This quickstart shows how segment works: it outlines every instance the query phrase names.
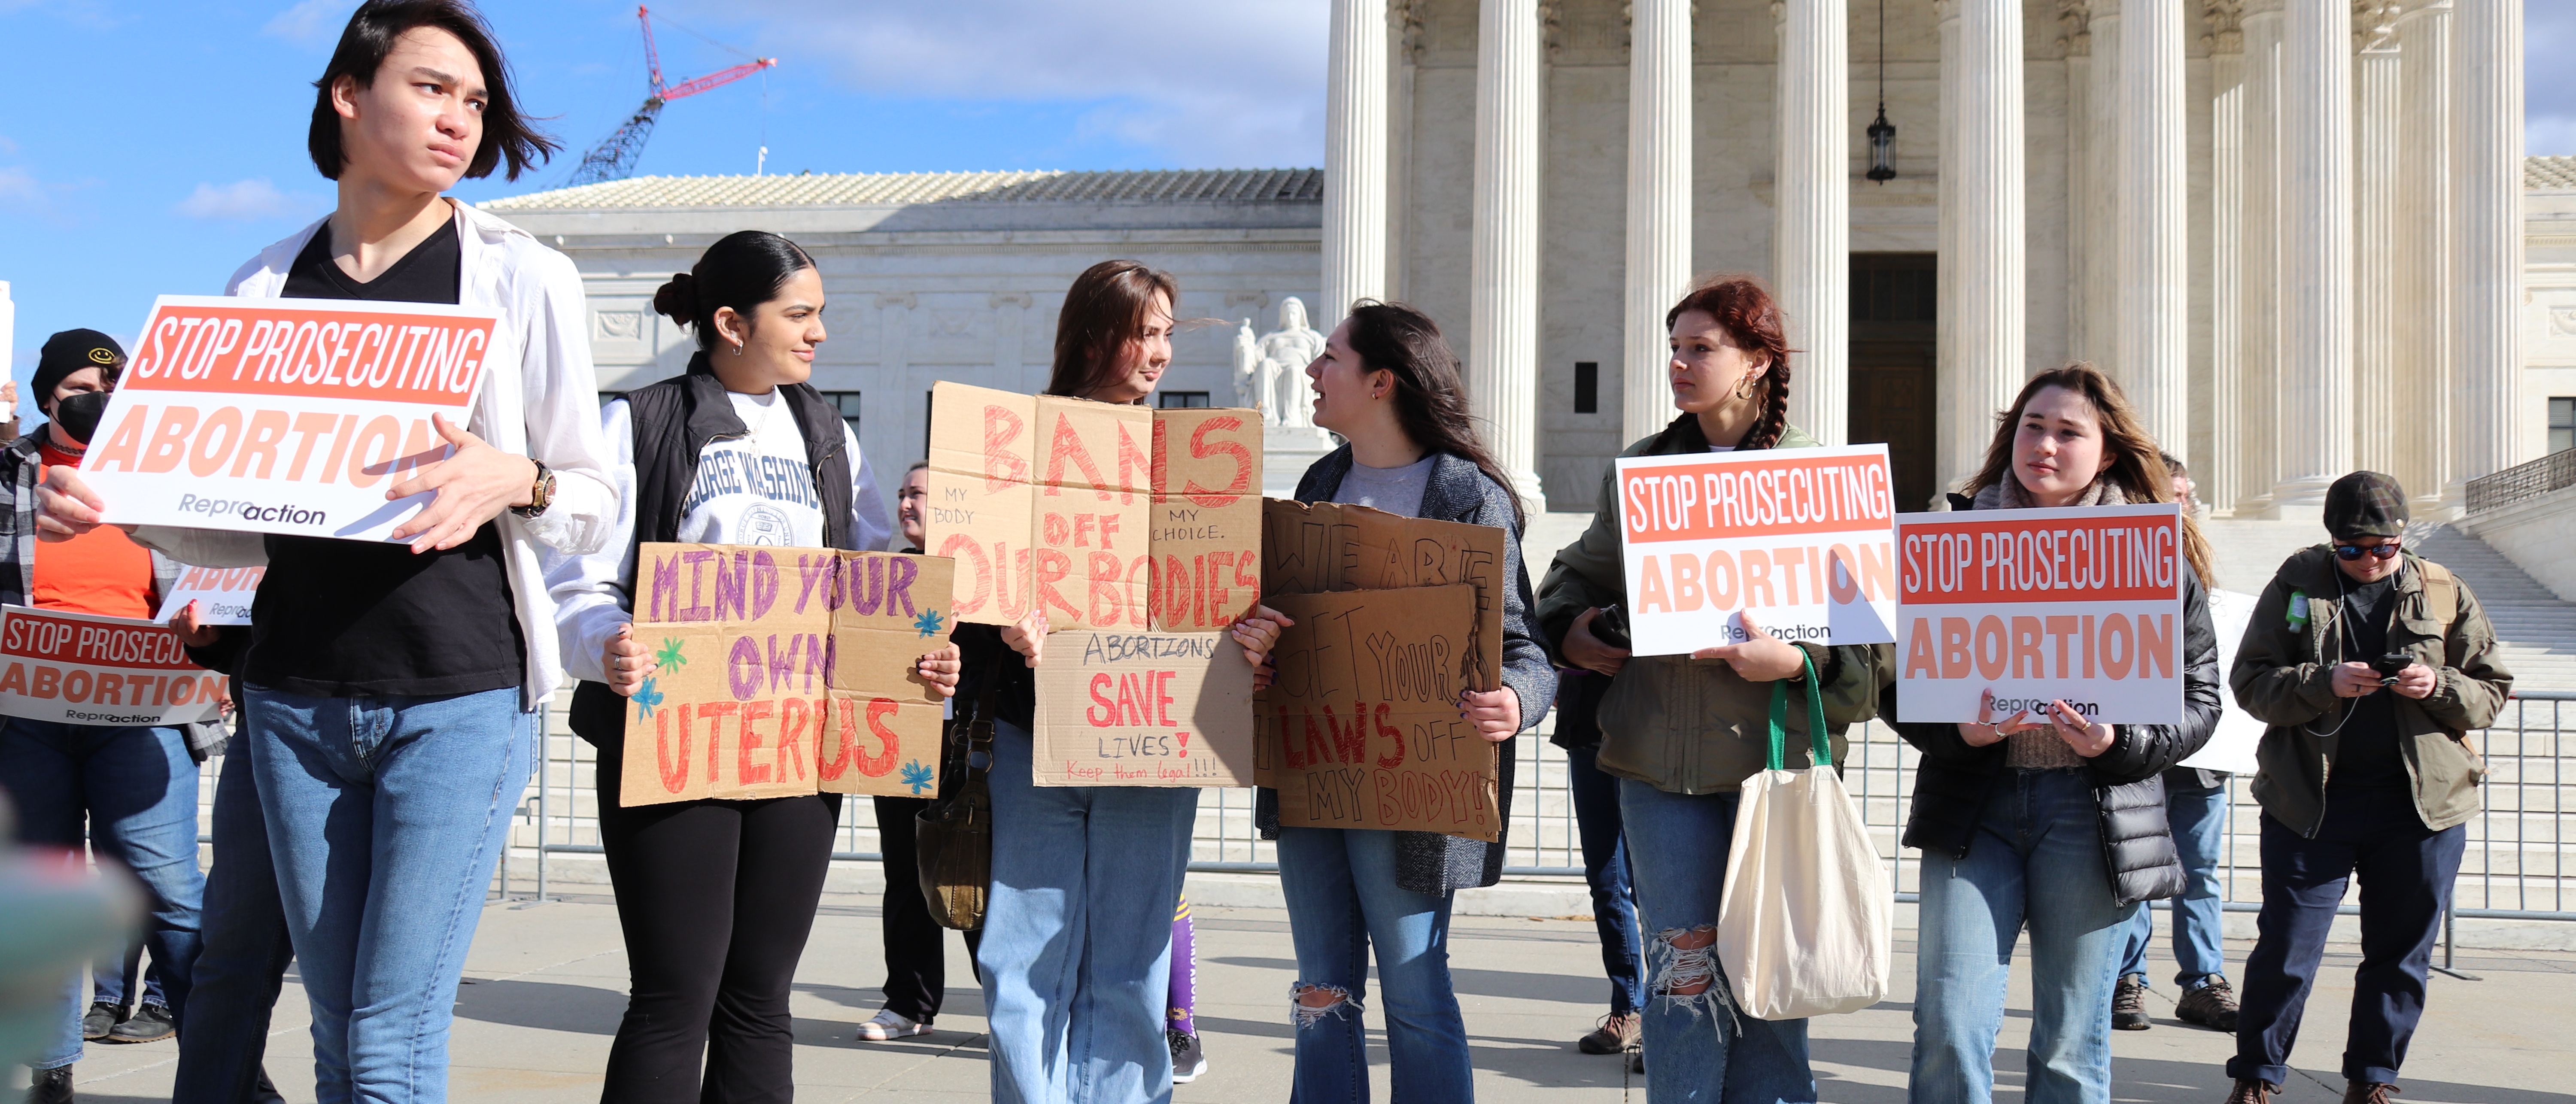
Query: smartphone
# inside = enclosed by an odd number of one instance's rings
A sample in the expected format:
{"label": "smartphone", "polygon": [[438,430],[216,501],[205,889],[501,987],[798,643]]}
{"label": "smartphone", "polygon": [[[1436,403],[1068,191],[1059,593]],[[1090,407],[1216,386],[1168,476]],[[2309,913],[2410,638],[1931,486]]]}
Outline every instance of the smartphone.
{"label": "smartphone", "polygon": [[2391,686],[2396,683],[2398,675],[2415,661],[2408,653],[2397,652],[2389,652],[2371,663],[2372,667],[2383,676],[2382,686]]}
{"label": "smartphone", "polygon": [[1605,645],[1623,650],[1632,648],[1627,616],[1622,605],[1614,603],[1602,609],[1590,626],[1591,633]]}

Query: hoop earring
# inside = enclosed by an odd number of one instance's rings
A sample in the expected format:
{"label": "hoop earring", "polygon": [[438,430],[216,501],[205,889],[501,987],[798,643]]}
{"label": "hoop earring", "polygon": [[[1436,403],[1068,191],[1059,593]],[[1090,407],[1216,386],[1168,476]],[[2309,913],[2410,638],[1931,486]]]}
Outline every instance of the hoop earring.
{"label": "hoop earring", "polygon": [[1758,378],[1758,374],[1748,374],[1739,381],[1739,383],[1735,389],[1735,397],[1741,400],[1750,400],[1754,393],[1754,384]]}

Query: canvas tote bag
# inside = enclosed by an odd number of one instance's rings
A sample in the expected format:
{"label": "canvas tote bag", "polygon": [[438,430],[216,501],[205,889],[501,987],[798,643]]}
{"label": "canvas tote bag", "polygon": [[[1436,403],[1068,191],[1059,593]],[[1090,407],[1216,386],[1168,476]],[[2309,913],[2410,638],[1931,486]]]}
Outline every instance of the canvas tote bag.
{"label": "canvas tote bag", "polygon": [[1715,944],[1741,1011],[1760,1020],[1784,1020],[1857,1011],[1884,999],[1889,989],[1893,897],[1886,868],[1866,833],[1860,813],[1834,770],[1814,666],[1808,662],[1804,684],[1814,767],[1804,770],[1784,770],[1788,681],[1775,682],[1769,721],[1768,769],[1745,780],[1728,862]]}

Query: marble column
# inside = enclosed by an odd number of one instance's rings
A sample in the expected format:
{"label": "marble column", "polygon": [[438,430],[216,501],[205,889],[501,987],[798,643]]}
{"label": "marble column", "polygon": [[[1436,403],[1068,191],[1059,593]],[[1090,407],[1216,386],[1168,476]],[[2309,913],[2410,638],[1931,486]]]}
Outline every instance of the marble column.
{"label": "marble column", "polygon": [[1953,223],[1947,235],[1956,260],[1944,270],[1936,301],[1952,359],[1944,364],[1945,383],[1956,387],[1953,425],[1944,427],[1940,483],[1947,487],[1979,467],[1995,413],[2006,409],[2028,375],[2025,350],[2026,266],[2023,17],[2021,0],[1954,0],[1943,23],[1945,45],[1955,36],[1956,54],[1942,68],[1943,96],[1953,106],[1940,179],[1941,205]]}
{"label": "marble column", "polygon": [[2212,125],[2210,301],[2212,305],[2210,343],[2211,443],[2207,454],[2189,457],[2198,498],[2215,509],[2233,511],[2240,494],[2242,412],[2237,397],[2242,387],[2244,327],[2243,250],[2245,163],[2246,88],[2242,0],[2205,0],[2204,12],[2209,32]]}
{"label": "marble column", "polygon": [[1845,443],[1848,418],[1849,253],[1848,246],[1851,119],[1848,110],[1847,10],[1845,0],[1800,0],[1780,6],[1775,188],[1774,273],[1791,347],[1804,352],[1794,360],[1789,400],[1789,421],[1828,446]]}
{"label": "marble column", "polygon": [[2093,63],[2091,55],[2090,6],[2087,0],[2057,0],[2065,69],[2066,104],[2063,149],[2067,184],[2066,221],[2063,243],[2067,281],[2065,329],[2069,357],[2086,357],[2088,346],[2086,332],[2092,315],[2091,301],[2097,294],[2089,285],[2091,251],[2088,238],[2095,219],[2091,200],[2103,187],[2093,176],[2091,158]]}
{"label": "marble column", "polygon": [[1691,277],[1692,215],[1692,0],[1632,0],[1627,163],[1622,441],[1631,441],[1661,429],[1674,415],[1668,381],[1669,350],[1665,314],[1684,292]]}
{"label": "marble column", "polygon": [[2282,300],[2279,314],[2282,342],[2280,393],[2281,471],[2271,509],[2285,521],[2318,518],[2327,485],[2352,469],[2353,336],[2354,294],[2353,266],[2352,13],[2347,0],[2293,0],[2287,6],[2283,27],[2282,136]]}
{"label": "marble column", "polygon": [[1467,386],[1474,413],[1484,421],[1489,445],[1526,503],[1544,501],[1534,469],[1539,277],[1540,31],[1538,0],[1481,0],[1476,92]]}
{"label": "marble column", "polygon": [[2119,300],[2113,368],[2149,431],[2166,449],[2179,455],[2188,451],[2189,296],[2186,278],[2188,237],[2185,145],[2183,0],[2122,0],[2118,53],[2118,230]]}
{"label": "marble column", "polygon": [[2257,429],[2243,435],[2236,515],[2248,518],[2266,513],[2281,469],[2279,424],[2280,298],[2281,125],[2283,0],[2246,0],[2244,30],[2243,220],[2240,229],[2242,360],[2238,394],[2243,424]]}
{"label": "marble column", "polygon": [[2394,472],[2427,517],[2437,514],[2451,468],[2451,366],[2453,358],[2450,227],[2451,192],[2450,71],[2452,0],[2413,0],[2396,22],[2400,48],[2401,150],[2396,249],[2397,319],[2397,396],[2406,415],[2398,440],[2400,461]]}
{"label": "marble column", "polygon": [[2353,461],[2357,467],[2391,474],[2398,465],[2397,428],[2399,417],[2396,360],[2396,255],[2401,177],[2400,115],[2400,52],[2394,26],[2397,5],[2391,0],[2353,0],[2354,38],[2354,179],[2355,213]]}
{"label": "marble column", "polygon": [[2085,316],[2081,338],[2069,343],[2072,358],[2092,361],[2119,377],[2120,274],[2120,113],[2122,0],[2092,0],[2086,29],[2091,48],[2086,106],[2084,150],[2088,191],[2072,209],[2081,212],[2082,279],[2085,287]]}
{"label": "marble column", "polygon": [[1332,0],[1328,67],[1321,294],[1311,321],[1317,329],[1329,334],[1357,298],[1385,298],[1387,291],[1388,42],[1386,0]]}
{"label": "marble column", "polygon": [[2455,364],[2454,463],[2447,500],[2463,504],[2465,481],[2499,471],[2538,451],[2521,446],[2517,381],[2523,364],[2519,323],[2524,277],[2522,208],[2524,100],[2522,0],[2455,0],[2452,59],[2453,211]]}

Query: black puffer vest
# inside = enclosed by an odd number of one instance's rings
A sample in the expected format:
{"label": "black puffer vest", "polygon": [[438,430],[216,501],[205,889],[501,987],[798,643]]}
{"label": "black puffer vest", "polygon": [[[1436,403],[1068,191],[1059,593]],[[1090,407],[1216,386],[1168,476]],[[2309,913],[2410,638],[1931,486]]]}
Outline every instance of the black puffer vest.
{"label": "black puffer vest", "polygon": [[[736,414],[723,386],[713,372],[706,351],[694,354],[684,374],[627,392],[636,472],[634,544],[676,541],[684,501],[692,486],[702,450],[713,441],[746,436],[749,431]],[[852,470],[841,417],[810,384],[798,383],[779,388],[807,444],[809,468],[822,506],[825,546],[851,551]],[[604,684],[582,680],[575,691],[567,720],[575,733],[596,746],[611,746],[624,723],[624,701]],[[631,595],[635,584],[630,576],[622,582]]]}

